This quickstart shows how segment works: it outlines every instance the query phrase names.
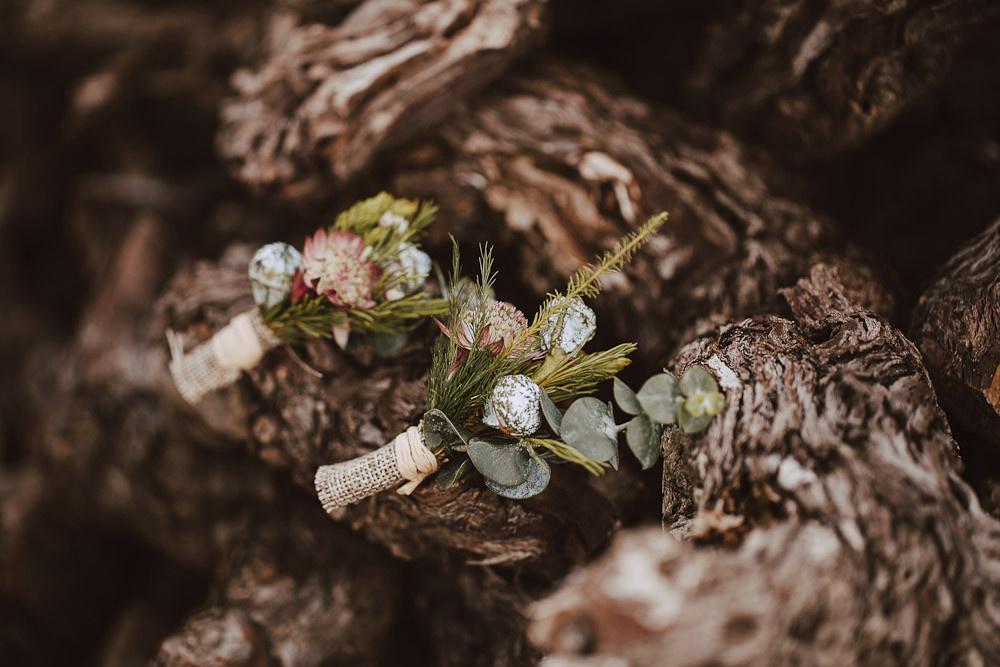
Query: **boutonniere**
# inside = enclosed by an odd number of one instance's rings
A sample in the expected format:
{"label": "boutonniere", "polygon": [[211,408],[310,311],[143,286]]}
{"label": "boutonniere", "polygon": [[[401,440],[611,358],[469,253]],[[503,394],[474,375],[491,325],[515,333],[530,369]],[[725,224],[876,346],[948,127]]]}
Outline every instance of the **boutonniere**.
{"label": "boutonniere", "polygon": [[573,276],[564,291],[550,294],[531,320],[509,303],[496,300],[492,290],[494,276],[490,249],[481,252],[478,281],[462,280],[456,249],[447,293],[448,315],[437,322],[442,334],[435,343],[427,385],[427,410],[419,421],[382,448],[350,461],[319,467],[315,479],[318,496],[328,513],[401,483],[398,493],[408,494],[429,475],[437,473],[437,483],[446,488],[467,474],[478,473],[486,487],[504,497],[522,499],[542,493],[550,481],[553,464],[575,464],[596,475],[618,465],[618,434],[625,430],[630,447],[647,468],[653,445],[658,455],[660,428],[681,414],[698,419],[718,411],[718,392],[706,396],[705,377],[698,373],[666,388],[673,378],[663,373],[650,379],[636,395],[619,381],[615,393],[633,418],[621,426],[615,423],[612,405],[590,396],[601,383],[612,379],[627,365],[635,344],[626,343],[601,351],[584,350],[596,331],[597,317],[584,300],[598,295],[602,276],[620,269],[667,219],[661,213],[590,265],[584,266]]}
{"label": "boutonniere", "polygon": [[177,388],[188,403],[197,403],[205,394],[236,381],[240,372],[255,367],[267,351],[282,344],[298,344],[313,338],[331,338],[343,349],[352,335],[371,335],[382,349],[390,351],[401,347],[406,334],[423,318],[443,314],[449,306],[446,300],[429,296],[424,287],[433,267],[430,257],[420,249],[419,242],[437,212],[434,204],[398,199],[384,193],[358,203],[338,215],[332,225],[320,229],[306,239],[301,251],[286,243],[271,243],[257,250],[249,265],[248,274],[255,307],[237,316],[208,341],[185,353],[179,336],[168,330],[172,358],[170,368]]}

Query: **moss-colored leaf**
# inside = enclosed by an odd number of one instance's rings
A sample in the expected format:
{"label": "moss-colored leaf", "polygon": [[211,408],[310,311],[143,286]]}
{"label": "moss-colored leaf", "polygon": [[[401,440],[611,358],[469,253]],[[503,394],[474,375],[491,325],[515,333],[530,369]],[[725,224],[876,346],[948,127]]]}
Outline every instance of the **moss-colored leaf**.
{"label": "moss-colored leaf", "polygon": [[685,396],[689,397],[697,393],[711,393],[718,392],[719,389],[715,379],[703,366],[693,365],[686,369],[681,378],[679,385],[681,393]]}
{"label": "moss-colored leaf", "polygon": [[609,461],[617,452],[617,440],[614,421],[608,405],[593,397],[584,397],[574,402],[562,417],[561,434],[564,442],[589,458],[601,462]]}
{"label": "moss-colored leaf", "polygon": [[626,430],[626,439],[629,447],[640,463],[643,469],[648,469],[654,465],[660,455],[660,437],[662,427],[658,424],[654,424],[647,415],[641,414],[629,421]]}
{"label": "moss-colored leaf", "polygon": [[456,451],[463,451],[468,447],[472,434],[468,430],[454,424],[440,409],[430,409],[423,415],[423,431],[425,443],[430,450],[438,450],[445,446]]}
{"label": "moss-colored leaf", "polygon": [[563,414],[553,402],[547,393],[543,390],[540,395],[540,403],[543,415],[552,432],[557,436],[561,436],[561,425]]}
{"label": "moss-colored leaf", "polygon": [[701,432],[707,428],[714,417],[713,415],[705,415],[697,416],[693,415],[682,406],[678,413],[678,422],[684,432],[690,434]]}
{"label": "moss-colored leaf", "polygon": [[677,417],[677,399],[679,395],[678,383],[672,375],[666,373],[662,373],[653,376],[644,383],[637,394],[637,400],[643,411],[654,421],[661,424],[669,424],[674,423]]}
{"label": "moss-colored leaf", "polygon": [[408,335],[404,332],[376,332],[372,334],[372,340],[375,353],[381,357],[392,357],[399,353],[405,346]]}
{"label": "moss-colored leaf", "polygon": [[506,486],[495,483],[489,479],[485,479],[485,485],[491,490],[501,496],[513,499],[525,499],[539,494],[547,487],[551,478],[551,470],[549,464],[533,453],[528,460],[528,473],[524,481],[516,485]]}
{"label": "moss-colored leaf", "polygon": [[472,467],[470,460],[465,457],[458,457],[450,460],[443,465],[439,470],[435,478],[435,481],[439,488],[448,489],[456,485]]}
{"label": "moss-colored leaf", "polygon": [[638,401],[636,393],[622,381],[615,376],[613,383],[613,391],[615,400],[620,408],[626,413],[632,415],[637,415],[642,412],[642,408]]}
{"label": "moss-colored leaf", "polygon": [[525,449],[515,444],[496,444],[480,438],[473,438],[470,442],[467,454],[473,465],[486,479],[507,487],[520,485],[527,478],[529,471],[528,461],[529,457]]}

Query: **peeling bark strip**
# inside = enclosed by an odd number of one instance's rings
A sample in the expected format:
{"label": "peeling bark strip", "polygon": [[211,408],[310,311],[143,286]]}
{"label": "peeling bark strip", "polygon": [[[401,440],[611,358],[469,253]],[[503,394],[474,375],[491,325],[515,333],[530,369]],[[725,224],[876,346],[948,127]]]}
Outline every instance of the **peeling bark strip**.
{"label": "peeling bark strip", "polygon": [[[524,283],[542,295],[654,211],[669,210],[670,221],[622,274],[607,282],[603,304],[609,340],[638,340],[640,358],[656,366],[676,344],[725,321],[779,308],[777,289],[792,284],[816,261],[846,264],[845,274],[871,281],[871,273],[841,241],[828,223],[808,209],[771,191],[764,182],[774,168],[726,134],[705,129],[666,111],[656,111],[591,69],[550,63],[501,82],[444,125],[434,139],[416,145],[398,161],[395,190],[415,195],[433,196],[442,207],[442,219],[470,226],[458,233],[461,238],[487,237],[517,260],[510,263]],[[481,221],[490,211],[501,217],[506,228],[485,235]],[[886,297],[871,306],[883,312],[891,308]]]}
{"label": "peeling bark strip", "polygon": [[[287,353],[274,352],[248,374],[250,383],[219,391],[195,407],[216,432],[247,436],[257,457],[288,472],[297,484],[314,495],[314,475],[320,465],[353,459],[380,447],[411,424],[418,423],[425,409],[424,379],[430,363],[430,326],[413,335],[405,350],[392,359],[376,359],[370,350],[361,349],[349,356],[320,340],[306,346],[305,361],[324,375],[317,379]],[[332,513],[403,559],[447,551],[476,563],[511,564],[532,561],[533,571],[555,575],[604,544],[618,520],[615,504],[587,482],[583,473],[560,475],[545,494],[527,502],[498,497],[473,478],[445,492],[431,482],[420,485],[411,497],[388,492]],[[208,335],[250,302],[245,270],[252,248],[234,245],[218,264],[205,263],[179,273],[159,302],[172,327],[195,338]],[[163,345],[151,338],[149,345]]]}
{"label": "peeling bark strip", "polygon": [[950,414],[982,437],[991,448],[990,457],[1000,451],[1000,220],[997,220],[953,257],[942,269],[939,277],[922,295],[914,314],[912,335],[925,358],[925,362]]}
{"label": "peeling bark strip", "polygon": [[997,664],[1000,660],[1000,524],[982,512],[971,490],[956,474],[955,446],[915,347],[881,319],[855,305],[849,292],[828,267],[818,267],[786,295],[799,322],[771,316],[731,324],[686,346],[675,360],[678,369],[694,362],[714,368],[728,397],[727,409],[701,438],[687,438],[670,431],[665,437],[664,520],[678,535],[740,543],[733,550],[679,543],[655,530],[623,536],[607,557],[573,575],[556,594],[536,606],[531,633],[543,649],[566,658],[560,665],[613,664],[611,658],[625,659],[631,665],[696,665]]}
{"label": "peeling bark strip", "polygon": [[255,187],[276,189],[288,197],[319,195],[325,183],[347,181],[365,167],[377,153],[419,132],[444,117],[468,94],[485,86],[541,35],[543,0],[367,0],[335,27],[313,24],[277,30],[270,59],[256,71],[239,70],[232,79],[240,96],[224,104],[218,146],[236,177]]}
{"label": "peeling bark strip", "polygon": [[858,145],[889,124],[907,107],[934,86],[951,67],[953,53],[970,37],[998,18],[997,4],[991,0],[897,0],[893,2],[802,0],[749,0],[734,12],[723,13],[712,26],[699,62],[688,82],[697,103],[723,108],[724,120],[772,146],[808,157],[826,155]]}

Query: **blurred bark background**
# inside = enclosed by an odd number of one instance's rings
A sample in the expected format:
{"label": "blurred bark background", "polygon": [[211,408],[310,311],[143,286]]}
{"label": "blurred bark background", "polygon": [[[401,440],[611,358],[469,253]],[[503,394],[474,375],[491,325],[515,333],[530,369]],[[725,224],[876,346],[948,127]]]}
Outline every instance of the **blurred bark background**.
{"label": "blurred bark background", "polygon": [[[554,665],[1000,664],[1000,161],[1000,9],[987,0],[739,0],[728,3],[586,0],[260,0],[214,3],[107,0],[12,0],[0,7],[0,553],[0,653],[10,665],[345,665]],[[314,467],[377,447],[420,413],[432,329],[421,329],[398,359],[348,358],[322,342],[300,350],[319,380],[279,349],[236,385],[191,410],[176,396],[166,370],[166,327],[204,339],[249,302],[245,265],[255,243],[299,240],[356,199],[381,190],[438,200],[442,211],[428,250],[446,262],[452,232],[469,258],[484,240],[496,245],[501,295],[527,310],[577,266],[657,210],[669,210],[672,222],[597,299],[602,343],[633,339],[641,345],[627,380],[700,362],[715,371],[728,398],[727,411],[697,440],[665,434],[663,466],[591,479],[566,472],[531,502],[505,501],[470,481],[446,492],[427,484],[408,499],[385,493],[329,521],[310,491]]]}

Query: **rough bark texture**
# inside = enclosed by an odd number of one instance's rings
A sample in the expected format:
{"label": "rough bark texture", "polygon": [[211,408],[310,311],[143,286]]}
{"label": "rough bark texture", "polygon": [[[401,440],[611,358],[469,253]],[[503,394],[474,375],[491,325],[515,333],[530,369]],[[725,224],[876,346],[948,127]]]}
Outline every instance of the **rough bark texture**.
{"label": "rough bark texture", "polygon": [[274,25],[270,57],[258,70],[239,70],[232,80],[240,96],[223,105],[219,150],[239,179],[256,188],[276,188],[290,198],[323,195],[322,189],[353,178],[379,153],[442,119],[467,95],[485,86],[528,46],[540,38],[542,0],[367,0],[335,27],[314,23],[296,26],[281,18]]}
{"label": "rough bark texture", "polygon": [[996,25],[998,14],[995,4],[986,0],[906,0],[891,2],[805,0],[745,2],[715,20],[707,33],[704,49],[688,83],[692,95],[702,102],[699,106],[716,116],[717,99],[727,100],[721,107],[724,121],[770,146],[804,157],[824,156],[858,145],[892,122],[900,112],[917,101],[942,79],[951,66],[954,52],[976,34]]}
{"label": "rough bark texture", "polygon": [[951,417],[979,435],[987,449],[980,453],[983,461],[994,461],[1000,449],[1000,221],[999,219],[954,256],[942,269],[937,279],[922,295],[914,314],[912,334]]}
{"label": "rough bark texture", "polygon": [[[1000,103],[993,3],[981,1],[663,3],[645,0],[290,0],[208,3],[125,0],[14,0],[0,4],[0,637],[1,660],[15,665],[338,665],[342,664],[529,665],[543,656],[528,640],[525,609],[573,565],[583,569],[535,613],[534,638],[564,664],[995,664],[997,658],[997,531],[959,478],[955,447],[912,345],[858,303],[883,314],[910,307],[939,265],[1000,212]],[[547,494],[527,503],[504,502],[473,482],[446,494],[429,485],[407,500],[389,492],[330,521],[309,488],[313,467],[377,447],[420,414],[431,329],[422,330],[397,359],[348,358],[323,343],[298,353],[325,376],[316,380],[282,349],[236,386],[193,411],[172,393],[162,332],[169,325],[200,341],[247,305],[246,242],[299,239],[355,199],[383,189],[438,199],[443,209],[427,249],[446,262],[449,231],[456,233],[469,267],[477,242],[496,243],[500,294],[529,309],[574,268],[653,212],[667,208],[674,220],[600,300],[600,344],[635,338],[644,348],[627,374],[636,385],[694,338],[671,366],[705,361],[727,382],[730,409],[702,439],[668,438],[663,472],[626,470],[591,482],[562,467]],[[979,367],[993,362],[986,314],[996,227],[947,266],[912,323],[982,506],[1000,516],[994,449]],[[587,565],[617,527],[658,518],[665,503],[673,535],[630,534],[600,562]],[[819,262],[825,265],[785,303],[777,296]],[[901,274],[888,296],[866,265]],[[770,159],[810,159],[792,175]],[[879,261],[866,263],[852,248],[856,243]]]}
{"label": "rough bark texture", "polygon": [[[443,205],[442,218],[459,227],[464,237],[500,238],[501,252],[519,278],[536,293],[542,295],[651,214],[665,209],[672,215],[666,228],[620,277],[607,281],[602,323],[609,323],[608,340],[634,339],[640,342],[640,358],[651,367],[678,344],[718,323],[777,308],[777,290],[794,282],[815,261],[843,262],[846,274],[868,281],[873,274],[820,215],[770,189],[766,180],[775,167],[727,134],[713,131],[628,96],[615,84],[592,69],[549,62],[501,82],[446,124],[433,139],[418,144],[400,158],[395,179],[397,191],[433,196]],[[499,231],[481,224],[486,217],[502,222]],[[871,304],[883,313],[892,309],[890,302]]]}
{"label": "rough bark texture", "polygon": [[[685,347],[674,361],[678,369],[697,362],[713,368],[728,398],[727,409],[702,437],[683,437],[670,430],[664,436],[664,521],[673,533],[696,541],[686,545],[654,530],[622,538],[603,561],[572,576],[560,591],[534,608],[533,637],[545,648],[567,658],[552,664],[611,665],[615,656],[635,665],[659,665],[667,655],[673,665],[874,664],[991,664],[1000,659],[1000,525],[982,511],[969,487],[958,477],[955,445],[914,346],[883,320],[858,306],[831,267],[819,266],[786,295],[797,319],[765,317],[729,324]],[[683,450],[687,466],[670,464],[675,450]],[[738,544],[730,550],[710,543]]]}

